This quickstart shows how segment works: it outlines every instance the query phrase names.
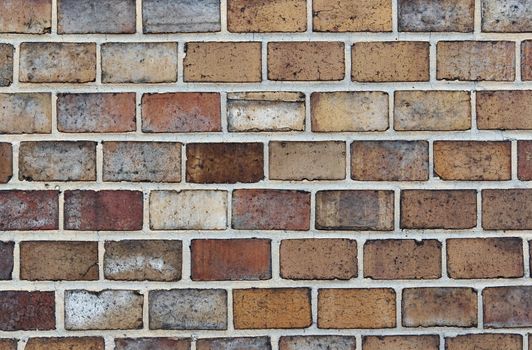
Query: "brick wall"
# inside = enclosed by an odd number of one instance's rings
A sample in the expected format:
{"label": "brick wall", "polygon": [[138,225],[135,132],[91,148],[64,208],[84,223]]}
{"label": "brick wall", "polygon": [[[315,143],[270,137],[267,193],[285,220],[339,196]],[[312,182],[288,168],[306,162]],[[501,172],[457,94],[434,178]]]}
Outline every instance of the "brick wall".
{"label": "brick wall", "polygon": [[532,217],[532,0],[0,0],[0,350],[149,350],[321,350],[532,350],[532,285],[531,281]]}

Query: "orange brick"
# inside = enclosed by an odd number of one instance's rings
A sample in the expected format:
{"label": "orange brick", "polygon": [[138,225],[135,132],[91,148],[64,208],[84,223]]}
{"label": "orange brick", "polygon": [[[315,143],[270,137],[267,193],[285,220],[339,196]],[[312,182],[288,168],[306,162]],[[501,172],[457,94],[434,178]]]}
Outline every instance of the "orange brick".
{"label": "orange brick", "polygon": [[306,31],[306,0],[278,0],[274,1],[264,0],[253,1],[239,0],[229,0],[227,4],[228,9],[227,14],[228,30],[231,32],[301,32]]}
{"label": "orange brick", "polygon": [[478,349],[495,350],[499,349],[510,350],[521,350],[523,346],[522,336],[514,334],[469,334],[465,335],[461,335],[453,337],[445,337],[446,350],[474,350]]}
{"label": "orange brick", "polygon": [[362,339],[363,350],[438,350],[440,342],[438,336],[432,335],[425,336],[364,336]]}
{"label": "orange brick", "polygon": [[105,350],[105,342],[103,338],[99,337],[65,337],[63,338],[30,338],[25,346],[25,350],[45,350],[49,349],[60,350]]}
{"label": "orange brick", "polygon": [[532,229],[532,189],[502,189],[498,190],[482,190],[482,227],[487,230],[528,230]]}
{"label": "orange brick", "polygon": [[527,130],[532,129],[532,118],[528,117],[532,114],[532,90],[517,90],[513,91],[481,91],[477,92],[477,101],[476,105],[477,113],[477,124],[479,129],[493,129],[504,130],[508,129],[523,130]]}
{"label": "orange brick", "polygon": [[313,23],[314,31],[321,32],[390,32],[392,29],[392,2],[389,0],[361,0],[357,1],[347,0],[313,0]]}

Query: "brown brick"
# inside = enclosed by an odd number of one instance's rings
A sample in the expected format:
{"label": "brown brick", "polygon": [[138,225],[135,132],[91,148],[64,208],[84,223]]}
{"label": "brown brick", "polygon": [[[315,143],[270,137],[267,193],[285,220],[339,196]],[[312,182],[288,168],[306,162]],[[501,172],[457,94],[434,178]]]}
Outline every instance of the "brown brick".
{"label": "brown brick", "polygon": [[314,31],[321,32],[392,32],[392,2],[388,0],[364,0],[360,1],[342,0],[313,0],[313,23]]}
{"label": "brown brick", "polygon": [[0,350],[17,350],[17,340],[15,339],[0,339]]}
{"label": "brown brick", "polygon": [[428,171],[428,151],[429,147],[427,141],[356,141],[351,144],[351,173],[352,179],[360,181],[427,181],[429,176]]}
{"label": "brown brick", "polygon": [[188,42],[185,47],[186,55],[184,61],[184,82],[259,82],[262,80],[261,55],[261,43],[257,42]]}
{"label": "brown brick", "polygon": [[229,0],[227,5],[228,9],[227,15],[228,29],[231,32],[303,32],[307,30],[306,19],[306,0],[278,0],[274,1],[262,0],[257,1],[235,0]]}
{"label": "brown brick", "polygon": [[48,230],[58,229],[59,214],[58,191],[30,191],[8,190],[6,191],[0,191],[0,231]]}
{"label": "brown brick", "polygon": [[12,85],[11,84],[13,81],[13,61],[14,47],[9,44],[0,44],[0,87]]}
{"label": "brown brick", "polygon": [[94,82],[96,78],[96,44],[90,43],[58,43],[30,42],[28,43],[22,43],[20,47],[20,74],[19,78],[20,82],[29,83],[81,83]]}
{"label": "brown brick", "polygon": [[345,75],[345,65],[344,44],[340,42],[270,42],[268,45],[268,77],[270,80],[283,81],[311,81],[342,80]]}
{"label": "brown brick", "polygon": [[279,341],[279,350],[320,350],[324,349],[345,350],[356,350],[356,338],[353,336],[340,336],[326,335],[324,336],[282,336]]}
{"label": "brown brick", "polygon": [[477,294],[475,290],[471,288],[407,288],[403,290],[402,309],[403,318],[402,323],[404,327],[473,327],[477,325]]}
{"label": "brown brick", "polygon": [[241,230],[287,230],[304,231],[310,229],[310,193],[301,191],[248,189],[242,189],[233,191],[232,214],[232,227]]}
{"label": "brown brick", "polygon": [[358,42],[353,45],[352,50],[352,80],[359,82],[403,82],[429,81],[429,48],[430,44],[427,42],[403,42]]}
{"label": "brown brick", "polygon": [[12,145],[9,143],[0,143],[0,183],[8,183],[12,177],[13,173],[13,162]]}
{"label": "brown brick", "polygon": [[445,337],[446,350],[473,350],[477,349],[494,350],[502,349],[509,350],[521,350],[523,346],[522,336],[514,334],[469,334],[465,335],[460,335],[453,337]]}
{"label": "brown brick", "polygon": [[334,191],[319,191],[316,195],[316,228],[327,230],[362,230],[391,231],[394,227],[394,191],[349,190],[336,190]]}
{"label": "brown brick", "polygon": [[152,337],[148,338],[119,338],[115,339],[115,350],[183,350],[190,350],[191,341],[189,339],[167,338],[155,338]]}
{"label": "brown brick", "polygon": [[447,42],[441,41],[437,43],[437,80],[444,80],[489,81],[511,81],[515,79],[515,43],[504,41],[451,41]]}
{"label": "brown brick", "polygon": [[70,230],[112,231],[123,230],[138,230],[142,229],[143,215],[143,193],[139,191],[91,191],[75,190],[65,192],[64,216],[65,218],[65,229]]}
{"label": "brown brick", "polygon": [[52,0],[8,0],[0,2],[0,32],[5,33],[18,33],[43,34],[51,32]]}
{"label": "brown brick", "polygon": [[221,122],[220,93],[215,93],[179,92],[175,93],[151,94],[144,94],[142,98],[142,132],[162,133],[177,132],[212,132],[221,131]]}
{"label": "brown brick", "polygon": [[319,280],[330,280],[334,279],[347,280],[351,279],[357,276],[358,269],[357,264],[357,243],[355,240],[343,239],[295,239],[291,240],[282,240],[280,247],[280,274],[283,279],[304,280],[310,280],[314,279]]}
{"label": "brown brick", "polygon": [[187,161],[186,162],[186,178],[187,182],[198,183],[251,183],[258,182],[264,178],[264,148],[262,143],[191,143],[186,146]]}
{"label": "brown brick", "polygon": [[401,228],[406,229],[463,229],[475,227],[477,222],[476,201],[476,190],[403,190],[401,193]]}
{"label": "brown brick", "polygon": [[500,1],[492,0],[481,0],[482,16],[482,32],[532,32],[532,11],[529,3],[525,0],[504,0]]}
{"label": "brown brick", "polygon": [[25,134],[38,133],[42,134],[51,133],[52,123],[52,116],[51,95],[48,93],[18,93],[14,94],[0,94],[0,133],[5,134]]}
{"label": "brown brick", "polygon": [[399,30],[409,32],[426,32],[430,31],[439,32],[473,32],[474,26],[474,18],[475,0],[399,0],[398,4]]}
{"label": "brown brick", "polygon": [[233,309],[234,325],[235,329],[269,329],[308,328],[312,323],[310,289],[306,288],[277,288],[275,289],[237,289],[233,290]]}
{"label": "brown brick", "polygon": [[20,330],[24,331],[35,330],[51,330],[55,329],[55,297],[54,292],[46,292],[36,291],[32,292],[24,291],[0,291],[0,330],[5,331],[15,331]]}
{"label": "brown brick", "polygon": [[486,288],[483,292],[483,304],[484,326],[487,328],[523,328],[532,326],[532,286],[513,286],[511,287],[502,287]]}
{"label": "brown brick", "polygon": [[[0,241],[0,280],[8,280],[12,279],[12,273],[14,265],[14,242],[4,242]],[[0,349],[1,350],[1,345]]]}
{"label": "brown brick", "polygon": [[518,178],[524,181],[528,181],[532,180],[532,140],[527,140],[525,141],[518,141]]}
{"label": "brown brick", "polygon": [[238,338],[219,338],[199,339],[196,343],[196,350],[236,350],[240,349],[253,350],[271,350],[271,345],[269,337],[240,337]]}
{"label": "brown brick", "polygon": [[503,189],[499,190],[482,190],[482,227],[487,230],[528,230],[532,229],[532,189]]}
{"label": "brown brick", "polygon": [[523,130],[532,129],[532,118],[528,118],[532,113],[532,105],[530,102],[532,99],[532,90],[524,90],[520,91],[481,91],[477,92],[477,102],[476,106],[477,116],[477,124],[479,129],[502,129],[500,130],[510,129]]}
{"label": "brown brick", "polygon": [[438,335],[409,336],[363,336],[362,341],[363,350],[417,350],[421,349],[426,350],[438,350],[440,341]]}
{"label": "brown brick", "polygon": [[436,240],[424,240],[420,241],[412,240],[368,240],[364,246],[364,277],[378,280],[381,279],[387,280],[394,279],[437,279],[441,277],[441,243]]}
{"label": "brown brick", "polygon": [[30,338],[25,346],[25,350],[46,350],[50,349],[59,350],[105,350],[105,342],[103,338],[99,337],[65,337],[63,338]]}
{"label": "brown brick", "polygon": [[318,327],[328,329],[336,328],[341,329],[359,328],[361,329],[394,328],[396,325],[396,297],[393,289],[320,289],[318,296]]}
{"label": "brown brick", "polygon": [[99,275],[98,270],[98,242],[72,242],[42,241],[20,242],[20,279],[25,280],[39,281],[42,280],[97,280]]}
{"label": "brown brick", "polygon": [[521,80],[528,81],[532,80],[532,40],[522,41],[521,50]]}

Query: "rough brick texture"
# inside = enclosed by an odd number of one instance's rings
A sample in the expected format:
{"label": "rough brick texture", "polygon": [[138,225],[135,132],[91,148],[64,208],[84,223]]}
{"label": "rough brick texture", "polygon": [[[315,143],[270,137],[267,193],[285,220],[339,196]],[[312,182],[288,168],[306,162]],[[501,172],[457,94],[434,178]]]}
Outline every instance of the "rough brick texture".
{"label": "rough brick texture", "polygon": [[313,0],[313,26],[315,31],[322,32],[388,32],[392,30],[392,2],[388,0],[366,0],[354,2],[349,0],[335,0],[331,1],[323,0]]}
{"label": "rough brick texture", "polygon": [[99,337],[62,337],[60,338],[33,338],[29,339],[25,347],[28,350],[43,350],[52,348],[58,350],[105,350],[105,343],[103,338]]}
{"label": "rough brick texture", "polygon": [[486,288],[483,292],[483,311],[484,323],[487,328],[505,328],[528,327],[532,327],[532,309],[531,305],[532,299],[532,287],[528,286],[516,286],[514,287],[504,287]]}
{"label": "rough brick texture", "polygon": [[8,183],[13,175],[13,152],[11,143],[0,143],[0,183]]}
{"label": "rough brick texture", "polygon": [[301,32],[306,30],[307,23],[306,20],[306,0],[280,0],[274,1],[262,0],[250,2],[243,0],[228,0],[228,30],[231,32]]}
{"label": "rough brick texture", "polygon": [[532,229],[532,189],[510,189],[508,190],[486,190],[482,191],[482,225],[484,229],[489,230],[501,229],[504,230],[527,230]]}
{"label": "rough brick texture", "polygon": [[21,291],[2,291],[0,294],[0,330],[4,331],[31,330],[51,330],[55,329],[55,296],[54,292],[43,292],[37,291],[33,292]]}
{"label": "rough brick texture", "polygon": [[398,4],[399,18],[399,30],[407,32],[425,32],[429,31],[440,32],[472,32],[474,28],[474,18],[475,0],[399,0]]}
{"label": "rough brick texture", "polygon": [[12,85],[11,84],[13,81],[13,60],[14,46],[7,44],[0,44],[0,87]]}
{"label": "rough brick texture", "polygon": [[12,277],[12,273],[14,265],[14,242],[0,242],[0,280],[10,280]]}
{"label": "rough brick texture", "polygon": [[0,230],[4,231],[21,230],[50,230],[57,229],[59,224],[59,203],[58,199],[59,193],[56,191],[25,191],[11,190],[9,191],[0,191]]}
{"label": "rough brick texture", "polygon": [[279,349],[282,350],[316,349],[330,348],[340,350],[355,350],[356,346],[356,341],[355,337],[347,336],[282,336],[279,341]]}
{"label": "rough brick texture", "polygon": [[451,350],[471,350],[480,348],[489,349],[499,349],[518,350],[522,349],[522,338],[520,335],[512,334],[469,334],[465,335],[461,335],[453,337],[448,337],[445,339],[446,349]]}
{"label": "rough brick texture", "polygon": [[215,349],[226,350],[233,350],[240,349],[244,348],[250,350],[271,350],[270,338],[266,337],[242,337],[238,338],[221,338],[199,339],[196,344],[196,350],[211,350]]}
{"label": "rough brick texture", "polygon": [[532,180],[532,140],[530,141],[518,141],[518,178],[525,181]]}
{"label": "rough brick texture", "polygon": [[48,93],[27,93],[5,94],[0,94],[0,134],[47,134],[51,133],[52,125],[52,110],[51,95]]}
{"label": "rough brick texture", "polygon": [[439,350],[439,336],[428,335],[426,336],[364,336],[362,339],[363,350],[395,350],[399,349],[410,350],[422,349],[427,350]]}
{"label": "rough brick texture", "polygon": [[221,30],[220,17],[220,2],[216,0],[204,0],[200,2],[187,0],[144,0],[142,3],[143,23],[144,33],[177,33],[200,32],[215,32]]}
{"label": "rough brick texture", "polygon": [[51,33],[52,9],[52,0],[4,0],[0,5],[0,33],[18,33],[41,34]]}
{"label": "rough brick texture", "polygon": [[152,349],[167,350],[190,350],[190,343],[191,343],[189,339],[167,338],[155,338],[120,338],[115,340],[115,350],[148,350]]}
{"label": "rough brick texture", "polygon": [[477,97],[477,122],[479,129],[497,129],[504,130],[508,129],[525,130],[532,129],[532,120],[527,117],[532,111],[532,107],[529,102],[532,97],[532,90],[525,90],[521,91],[486,91],[478,92]]}

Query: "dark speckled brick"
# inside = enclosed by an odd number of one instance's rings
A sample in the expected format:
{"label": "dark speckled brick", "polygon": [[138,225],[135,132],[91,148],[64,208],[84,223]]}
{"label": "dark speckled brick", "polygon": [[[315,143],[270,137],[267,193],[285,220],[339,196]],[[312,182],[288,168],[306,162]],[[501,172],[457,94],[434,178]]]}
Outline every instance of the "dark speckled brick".
{"label": "dark speckled brick", "polygon": [[[14,242],[0,242],[0,280],[10,280],[12,277],[12,272],[14,263],[13,256]],[[0,349],[1,350],[1,345]]]}
{"label": "dark speckled brick", "polygon": [[8,86],[12,84],[13,78],[13,55],[14,49],[12,45],[8,44],[0,44],[0,86]]}
{"label": "dark speckled brick", "polygon": [[399,31],[416,32],[430,31],[441,32],[472,32],[474,25],[474,12],[475,0],[399,0]]}
{"label": "dark speckled brick", "polygon": [[251,350],[270,350],[271,348],[270,339],[267,337],[245,337],[241,338],[221,338],[205,339],[201,339],[197,341],[196,350],[238,350],[242,349]]}
{"label": "dark speckled brick", "polygon": [[120,339],[115,339],[115,350],[189,350],[191,342],[189,339],[165,338],[122,338]]}
{"label": "dark speckled brick", "polygon": [[55,309],[54,292],[37,292],[15,291],[2,291],[0,294],[0,330],[5,331],[28,330],[51,330],[55,329]]}
{"label": "dark speckled brick", "polygon": [[0,191],[0,231],[5,230],[52,230],[58,228],[58,191],[22,191],[13,190],[9,191]]}

